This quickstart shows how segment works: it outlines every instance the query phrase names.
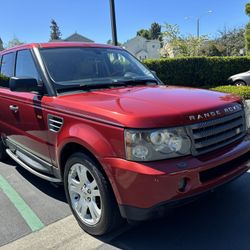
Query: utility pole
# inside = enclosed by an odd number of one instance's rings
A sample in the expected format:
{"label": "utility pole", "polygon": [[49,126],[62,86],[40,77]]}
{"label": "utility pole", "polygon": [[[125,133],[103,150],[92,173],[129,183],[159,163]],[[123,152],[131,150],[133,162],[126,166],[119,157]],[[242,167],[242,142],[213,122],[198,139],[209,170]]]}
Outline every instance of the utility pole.
{"label": "utility pole", "polygon": [[110,0],[110,12],[111,20],[112,36],[112,41],[113,45],[117,46],[118,45],[117,36],[116,21],[115,9],[115,5],[114,0]]}
{"label": "utility pole", "polygon": [[197,37],[199,40],[200,36],[200,18],[197,18]]}

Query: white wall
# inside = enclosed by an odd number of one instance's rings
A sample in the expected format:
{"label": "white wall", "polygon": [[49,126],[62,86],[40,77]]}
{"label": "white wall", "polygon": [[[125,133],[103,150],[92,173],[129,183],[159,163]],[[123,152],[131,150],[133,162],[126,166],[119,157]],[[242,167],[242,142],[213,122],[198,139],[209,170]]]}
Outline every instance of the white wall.
{"label": "white wall", "polygon": [[134,38],[129,40],[123,45],[125,49],[126,49],[131,53],[136,56],[139,60],[145,59],[145,55],[148,58],[160,58],[160,42],[157,40],[148,40],[142,37],[138,36]]}

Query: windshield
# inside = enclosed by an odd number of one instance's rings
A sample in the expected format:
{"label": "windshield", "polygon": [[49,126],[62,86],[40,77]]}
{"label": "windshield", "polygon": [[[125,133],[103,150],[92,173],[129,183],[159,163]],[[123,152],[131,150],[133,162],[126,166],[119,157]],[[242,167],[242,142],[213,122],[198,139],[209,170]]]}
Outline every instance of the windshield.
{"label": "windshield", "polygon": [[99,48],[66,47],[68,48],[58,48],[40,49],[41,54],[51,78],[54,82],[57,89],[66,89],[73,86],[90,86],[102,83],[106,85],[110,83],[114,86],[116,82],[117,86],[122,82],[130,82],[133,80],[139,82],[142,80],[157,82],[155,78],[151,71],[150,71],[126,51],[121,49]]}

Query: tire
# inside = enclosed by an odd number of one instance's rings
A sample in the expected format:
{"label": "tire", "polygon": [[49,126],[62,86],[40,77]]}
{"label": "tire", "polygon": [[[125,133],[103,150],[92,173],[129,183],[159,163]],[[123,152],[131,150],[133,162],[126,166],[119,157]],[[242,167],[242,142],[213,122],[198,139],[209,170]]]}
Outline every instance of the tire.
{"label": "tire", "polygon": [[114,195],[109,183],[99,169],[96,163],[87,155],[81,152],[77,152],[70,156],[65,165],[64,178],[64,183],[67,200],[74,216],[82,229],[92,235],[102,235],[110,231],[119,225],[122,220]]}
{"label": "tire", "polygon": [[2,140],[0,140],[0,161],[2,161],[6,159],[7,158],[6,147],[5,148],[4,144]]}
{"label": "tire", "polygon": [[245,82],[241,80],[238,80],[234,82],[234,85],[237,86],[246,86],[246,83]]}

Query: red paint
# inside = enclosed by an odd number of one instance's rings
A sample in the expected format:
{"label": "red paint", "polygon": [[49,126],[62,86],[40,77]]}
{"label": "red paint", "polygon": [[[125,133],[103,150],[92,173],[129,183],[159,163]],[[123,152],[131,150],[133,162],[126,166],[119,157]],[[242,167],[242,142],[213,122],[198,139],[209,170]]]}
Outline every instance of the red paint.
{"label": "red paint", "polygon": [[[116,197],[119,204],[145,208],[151,207],[161,202],[181,198],[208,190],[229,180],[246,171],[249,167],[249,161],[240,165],[232,171],[203,185],[199,179],[199,172],[228,162],[250,151],[250,139],[248,135],[243,141],[203,156],[197,157],[190,156],[149,163],[138,163],[125,160],[124,137],[124,128],[160,128],[188,125],[195,122],[188,120],[189,116],[225,108],[234,103],[240,103],[240,98],[227,94],[198,89],[171,86],[157,87],[124,87],[77,94],[70,94],[55,97],[45,96],[39,99],[34,93],[18,93],[5,89],[0,88],[0,133],[14,140],[46,161],[51,161],[55,168],[62,168],[60,161],[61,152],[65,145],[72,142],[80,144],[92,153],[103,167],[113,188]],[[116,48],[111,46],[86,43],[48,43],[24,45],[2,52],[2,54],[23,49],[61,47],[103,47]],[[58,115],[64,119],[63,129],[57,134],[48,130],[47,119],[48,114]],[[190,178],[189,189],[186,193],[179,193],[178,188],[178,182],[181,177]],[[17,114],[13,114],[9,109],[9,105],[19,105],[21,111]],[[179,162],[184,162],[188,166],[184,169],[178,168]]]}

